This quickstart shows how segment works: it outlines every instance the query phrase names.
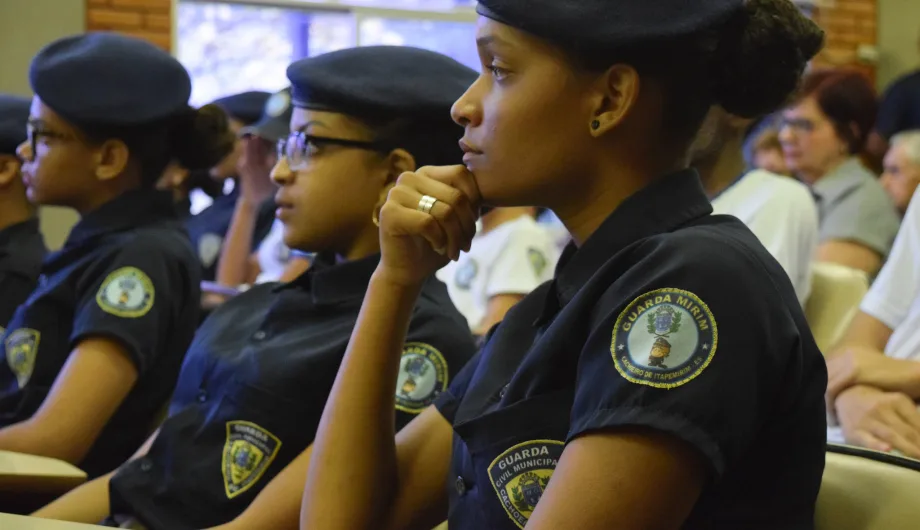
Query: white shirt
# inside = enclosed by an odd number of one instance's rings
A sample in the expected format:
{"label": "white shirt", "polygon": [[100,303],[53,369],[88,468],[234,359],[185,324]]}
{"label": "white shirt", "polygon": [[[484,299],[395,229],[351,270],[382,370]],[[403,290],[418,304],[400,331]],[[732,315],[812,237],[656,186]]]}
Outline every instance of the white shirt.
{"label": "white shirt", "polygon": [[[913,196],[887,260],[859,307],[862,312],[879,320],[893,331],[885,347],[885,354],[893,358],[920,361],[920,266],[920,199],[920,187]],[[838,427],[828,425],[828,441],[840,443],[845,442],[842,430]]]}
{"label": "white shirt", "polygon": [[886,355],[899,359],[920,361],[920,202],[917,198],[920,194],[919,187],[913,197],[886,263],[860,305],[861,311],[877,319],[893,330],[885,349]]}
{"label": "white shirt", "polygon": [[559,254],[552,234],[532,218],[526,215],[501,225],[486,234],[477,235],[474,239],[469,253],[462,253],[458,262],[451,262],[437,273],[438,278],[446,284],[452,301],[467,320],[471,330],[477,330],[486,316],[489,302],[492,297],[505,294],[522,295],[528,294],[541,284],[552,279]]}
{"label": "white shirt", "polygon": [[282,222],[276,219],[273,223],[270,231],[262,241],[257,251],[257,259],[260,269],[260,273],[256,280],[256,284],[278,281],[283,274],[291,255],[291,250],[284,244],[283,239],[284,226]]}
{"label": "white shirt", "polygon": [[789,275],[799,300],[804,306],[811,289],[811,266],[818,244],[818,210],[810,190],[798,181],[761,170],[753,170],[711,201],[715,214],[731,214],[746,224]]}

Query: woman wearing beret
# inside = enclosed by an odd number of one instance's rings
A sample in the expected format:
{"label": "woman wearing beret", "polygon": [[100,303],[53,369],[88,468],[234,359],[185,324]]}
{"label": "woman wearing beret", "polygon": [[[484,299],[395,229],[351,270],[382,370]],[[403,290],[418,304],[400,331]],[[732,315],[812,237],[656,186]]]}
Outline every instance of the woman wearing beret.
{"label": "woman wearing beret", "polygon": [[[295,249],[319,253],[311,269],[289,284],[260,284],[223,304],[204,322],[187,354],[167,419],[150,442],[116,472],[86,484],[35,514],[42,517],[95,523],[108,516],[107,525],[156,530],[191,530],[226,524],[222,529],[297,529],[300,503],[312,440],[359,311],[370,277],[380,261],[379,235],[372,216],[400,174],[423,164],[452,164],[461,158],[457,143],[463,131],[450,120],[449,107],[477,77],[474,71],[441,54],[405,47],[364,47],[340,51],[296,62],[289,69],[294,109],[289,134],[279,144],[279,162],[273,171],[285,243]],[[452,305],[445,286],[431,275],[422,285],[407,328],[398,377],[391,385],[393,411],[388,416],[398,430],[431,404],[476,351],[464,318]]]}
{"label": "woman wearing beret", "polygon": [[[740,116],[756,116],[780,106],[796,86],[807,61],[821,46],[823,33],[788,0],[724,0],[639,2],[632,0],[480,0],[478,39],[483,74],[453,107],[453,119],[464,126],[464,166],[424,168],[402,175],[379,213],[382,255],[314,442],[301,515],[301,530],[429,529],[447,517],[450,529],[811,529],[824,462],[826,370],[788,277],[754,235],[735,217],[715,216],[695,172],[687,168],[687,149],[712,104]],[[536,205],[553,209],[575,239],[562,255],[555,278],[515,306],[445,393],[394,438],[391,389],[397,377],[405,327],[423,278],[469,248],[480,203],[502,206]]]}
{"label": "woman wearing beret", "polygon": [[78,465],[92,477],[108,472],[128,457],[150,433],[156,418],[172,392],[184,352],[195,332],[201,271],[169,193],[155,191],[156,182],[172,159],[191,169],[213,166],[233,146],[223,111],[212,106],[196,110],[189,107],[190,79],[184,68],[170,55],[142,40],[105,33],[90,33],[59,40],[42,49],[32,61],[29,75],[34,95],[28,120],[28,139],[18,147],[27,195],[36,204],[70,207],[81,215],[62,249],[44,260],[38,287],[10,319],[0,347],[0,449],[60,458]]}

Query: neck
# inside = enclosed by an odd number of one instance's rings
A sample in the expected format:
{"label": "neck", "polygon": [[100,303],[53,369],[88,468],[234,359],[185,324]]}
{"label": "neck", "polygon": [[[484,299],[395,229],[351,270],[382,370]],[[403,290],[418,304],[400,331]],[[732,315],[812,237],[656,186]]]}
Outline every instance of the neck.
{"label": "neck", "polygon": [[494,209],[481,218],[482,226],[481,234],[486,234],[492,231],[498,227],[506,223],[527,215],[533,215],[533,209],[529,207],[504,207]]}
{"label": "neck", "polygon": [[711,156],[694,162],[693,165],[699,173],[706,192],[710,199],[714,198],[734,183],[745,170],[746,166],[743,155],[743,141],[740,136],[731,138],[725,145]]}
{"label": "neck", "polygon": [[0,230],[5,229],[11,226],[25,222],[34,217],[34,208],[21,197],[10,197],[4,194],[0,193]]}
{"label": "neck", "polygon": [[353,261],[363,259],[371,256],[380,253],[379,234],[377,227],[370,223],[353,241],[344,251],[335,253],[337,261]]}
{"label": "neck", "polygon": [[827,165],[828,169],[821,171],[811,171],[805,170],[796,172],[796,176],[805,183],[811,186],[824,177],[832,173],[849,160],[850,156],[844,154],[841,158],[837,158]]}

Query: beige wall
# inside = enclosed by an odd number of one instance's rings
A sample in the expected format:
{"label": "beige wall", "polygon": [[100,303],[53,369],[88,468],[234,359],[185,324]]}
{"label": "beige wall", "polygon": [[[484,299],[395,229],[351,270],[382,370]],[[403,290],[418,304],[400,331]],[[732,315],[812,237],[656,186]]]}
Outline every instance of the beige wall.
{"label": "beige wall", "polygon": [[[85,26],[85,9],[83,0],[0,0],[0,92],[30,95],[27,73],[31,58],[41,47],[52,40],[67,35],[82,32]],[[42,229],[49,247],[59,248],[77,217],[72,211],[54,208],[43,208],[41,214]]]}
{"label": "beige wall", "polygon": [[898,77],[920,66],[920,50],[917,42],[920,37],[920,0],[879,0],[878,11],[879,22],[878,43],[880,55],[880,62],[878,70],[878,79],[879,87],[884,87]]}

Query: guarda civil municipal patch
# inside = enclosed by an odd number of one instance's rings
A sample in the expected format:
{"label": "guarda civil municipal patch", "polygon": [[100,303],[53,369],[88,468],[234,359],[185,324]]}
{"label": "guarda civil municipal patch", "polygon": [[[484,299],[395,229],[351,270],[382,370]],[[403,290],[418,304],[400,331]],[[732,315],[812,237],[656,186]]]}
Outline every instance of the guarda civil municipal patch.
{"label": "guarda civil municipal patch", "polygon": [[257,483],[280,450],[281,442],[276,436],[254,423],[245,421],[229,421],[226,425],[227,435],[222,458],[222,470],[226,496],[231,499],[245,492]]}
{"label": "guarda civil municipal patch", "polygon": [[628,381],[658,388],[671,389],[688,383],[705,370],[712,360],[717,349],[718,337],[716,321],[707,305],[693,293],[683,290],[668,288],[648,292],[634,299],[619,316],[614,329],[611,349],[616,370]]}
{"label": "guarda civil municipal patch", "polygon": [[32,375],[39,346],[41,335],[39,331],[27,328],[21,328],[10,332],[5,340],[5,347],[8,366],[15,376],[20,389],[24,389]]}
{"label": "guarda civil municipal patch", "polygon": [[132,267],[123,267],[109,274],[101,286],[96,296],[97,304],[106,312],[122,318],[138,318],[147,314],[154,305],[154,287],[149,277],[142,270]]}
{"label": "guarda civil municipal patch", "polygon": [[562,454],[564,447],[564,442],[552,440],[534,440],[515,445],[497,457],[488,468],[489,477],[502,505],[509,516],[519,528],[524,528],[546,488]]}

